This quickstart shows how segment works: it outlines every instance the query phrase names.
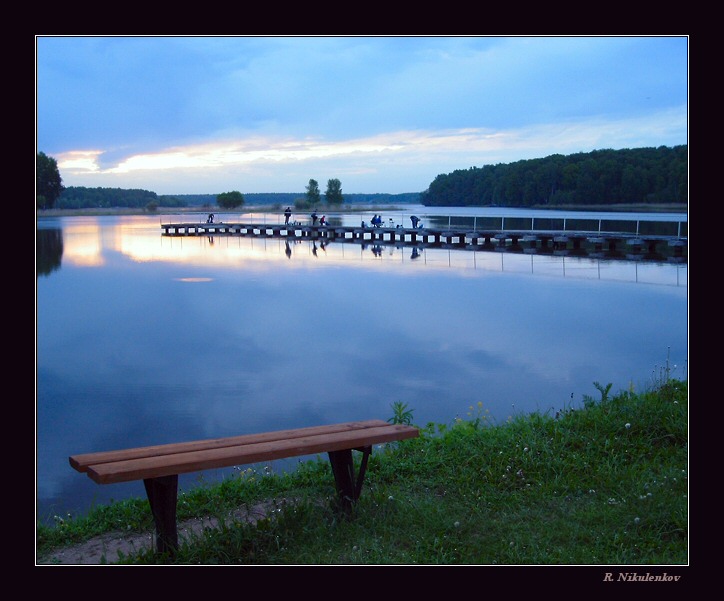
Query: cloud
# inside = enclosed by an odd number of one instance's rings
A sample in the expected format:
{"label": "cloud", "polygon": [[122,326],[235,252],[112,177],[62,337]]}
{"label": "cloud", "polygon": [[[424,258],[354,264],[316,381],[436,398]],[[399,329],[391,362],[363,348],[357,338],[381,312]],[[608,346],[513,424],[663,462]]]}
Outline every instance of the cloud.
{"label": "cloud", "polygon": [[407,192],[424,190],[438,174],[487,164],[601,149],[685,144],[687,140],[688,39],[680,36],[439,37],[429,36],[387,37],[56,37],[44,36],[37,39],[37,147],[58,160],[65,185],[139,187],[163,193],[210,193],[232,189],[244,192],[302,191],[308,179],[340,178],[349,192]]}
{"label": "cloud", "polygon": [[[165,149],[158,152],[123,156],[116,162],[105,164],[103,151],[72,151],[56,156],[65,185],[90,185],[100,177],[120,178],[161,183],[169,172],[193,174],[204,172],[219,179],[220,190],[229,188],[247,192],[302,191],[308,179],[339,177],[341,173],[353,182],[379,180],[377,191],[400,192],[422,191],[442,172],[558,154],[569,154],[603,148],[632,148],[644,146],[653,133],[665,145],[675,145],[677,140],[685,138],[687,125],[680,110],[671,110],[640,119],[570,121],[515,130],[497,131],[474,128],[433,131],[400,131],[347,140],[304,139],[263,137],[218,141]],[[408,176],[397,185],[384,184],[383,179],[390,168]],[[152,189],[160,193],[185,193],[177,188]],[[254,187],[244,186],[244,178],[250,178],[259,183]],[[323,170],[328,174],[319,177],[318,170]],[[351,188],[347,182],[348,191],[365,191]],[[290,177],[278,180],[281,173]],[[275,181],[284,182],[281,190]]]}

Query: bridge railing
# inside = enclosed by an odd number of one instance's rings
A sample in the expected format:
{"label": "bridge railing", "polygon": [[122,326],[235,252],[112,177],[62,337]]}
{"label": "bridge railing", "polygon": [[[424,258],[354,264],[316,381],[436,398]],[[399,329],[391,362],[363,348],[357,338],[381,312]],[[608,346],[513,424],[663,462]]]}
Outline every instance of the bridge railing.
{"label": "bridge railing", "polygon": [[657,220],[588,218],[496,216],[422,216],[427,227],[446,227],[452,229],[470,229],[474,231],[487,230],[540,232],[541,231],[560,231],[602,233],[620,233],[647,236],[688,237],[688,221],[671,221]]}

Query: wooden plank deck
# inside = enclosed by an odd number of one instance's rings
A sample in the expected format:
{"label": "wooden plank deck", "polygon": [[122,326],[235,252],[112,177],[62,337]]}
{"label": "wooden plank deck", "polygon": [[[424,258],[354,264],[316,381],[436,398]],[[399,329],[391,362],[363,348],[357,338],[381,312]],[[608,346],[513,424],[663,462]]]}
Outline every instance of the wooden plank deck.
{"label": "wooden plank deck", "polygon": [[174,237],[183,236],[247,236],[251,237],[301,239],[348,242],[405,245],[473,250],[488,250],[542,254],[590,256],[597,258],[663,259],[667,254],[669,260],[685,263],[689,240],[685,237],[665,236],[651,236],[621,232],[589,232],[530,230],[472,230],[468,228],[450,228],[372,227],[325,225],[246,223],[223,223],[178,222],[161,224],[162,235]]}

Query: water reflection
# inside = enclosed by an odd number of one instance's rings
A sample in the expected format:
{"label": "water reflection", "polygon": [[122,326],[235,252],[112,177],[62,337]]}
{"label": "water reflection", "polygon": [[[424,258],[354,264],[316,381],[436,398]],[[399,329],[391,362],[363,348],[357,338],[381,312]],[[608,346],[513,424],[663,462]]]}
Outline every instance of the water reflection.
{"label": "water reflection", "polygon": [[61,228],[42,229],[36,232],[36,276],[46,276],[58,269],[60,269],[63,252],[63,239]]}
{"label": "water reflection", "polygon": [[449,423],[481,401],[492,420],[503,421],[516,412],[552,411],[596,393],[592,382],[613,383],[613,390],[645,386],[669,357],[678,377],[685,374],[687,353],[687,266],[567,257],[385,245],[220,236],[165,238],[154,218],[67,218],[39,226],[37,302],[37,487],[39,515],[81,511],[95,501],[144,495],[142,483],[100,487],[68,467],[69,454],[214,437],[348,420],[390,417],[393,401],[409,403],[416,423]]}
{"label": "water reflection", "polygon": [[[666,261],[618,260],[623,254],[599,257],[515,252],[500,252],[493,250],[464,250],[437,248],[424,248],[384,243],[355,243],[261,237],[226,236],[162,237],[156,221],[143,217],[105,218],[99,217],[66,219],[62,228],[38,228],[38,266],[45,260],[54,260],[51,254],[61,252],[67,265],[101,265],[110,258],[112,253],[119,253],[137,262],[155,261],[234,268],[255,264],[257,269],[275,269],[274,261],[286,259],[304,260],[323,257],[327,262],[348,265],[371,258],[388,258],[388,268],[409,260],[425,258],[421,263],[432,268],[441,268],[504,271],[566,277],[591,277],[635,282],[662,283],[685,286],[688,272],[686,263],[673,263],[669,265]],[[641,255],[641,259],[653,259],[658,257]]]}

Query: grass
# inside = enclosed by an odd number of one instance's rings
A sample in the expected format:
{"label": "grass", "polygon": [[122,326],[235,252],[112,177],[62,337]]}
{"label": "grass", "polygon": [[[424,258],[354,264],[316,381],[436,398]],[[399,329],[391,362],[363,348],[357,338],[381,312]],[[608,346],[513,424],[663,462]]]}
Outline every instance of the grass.
{"label": "grass", "polygon": [[[334,508],[335,491],[327,458],[302,463],[293,473],[279,474],[248,468],[219,484],[202,486],[179,494],[178,520],[204,516],[223,516],[241,504],[277,499],[268,517],[255,524],[229,518],[221,527],[208,529],[182,542],[175,559],[145,551],[121,559],[126,564],[409,565],[688,565],[688,384],[667,376],[647,391],[610,393],[610,387],[594,383],[602,398],[584,397],[584,407],[551,414],[521,414],[502,424],[490,423],[483,405],[471,406],[469,415],[448,425],[429,424],[421,428],[421,437],[375,449],[369,462],[362,494],[350,516],[340,515]],[[40,558],[53,550],[110,531],[148,531],[154,527],[146,499],[135,499],[95,508],[86,516],[60,520],[53,526],[37,525],[37,553]],[[398,402],[389,421],[412,421],[413,411]]]}

